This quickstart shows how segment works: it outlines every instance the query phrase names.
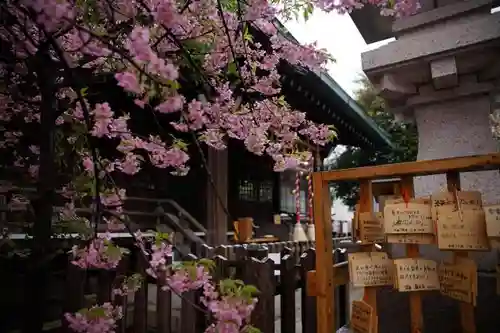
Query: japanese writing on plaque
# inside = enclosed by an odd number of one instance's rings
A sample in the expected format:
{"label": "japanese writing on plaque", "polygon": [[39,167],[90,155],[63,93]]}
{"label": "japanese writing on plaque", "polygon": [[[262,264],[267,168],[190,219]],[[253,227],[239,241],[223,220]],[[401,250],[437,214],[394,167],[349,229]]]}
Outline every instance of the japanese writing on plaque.
{"label": "japanese writing on plaque", "polygon": [[485,206],[484,208],[486,225],[487,235],[489,237],[500,237],[500,205],[494,205],[490,206]]}
{"label": "japanese writing on plaque", "polygon": [[431,213],[430,199],[425,203],[417,203],[413,202],[405,203],[387,204],[384,210],[384,231],[388,234],[413,234],[417,233],[422,234],[432,234],[434,230]]}
{"label": "japanese writing on plaque", "polygon": [[366,287],[390,285],[393,285],[393,264],[392,260],[388,258],[387,254],[378,252],[374,252],[370,253],[359,253],[349,254],[348,259],[349,270],[351,283],[355,286],[360,287]]}
{"label": "japanese writing on plaque", "polygon": [[418,258],[405,258],[403,259],[396,259],[394,262],[396,269],[396,280],[395,286],[399,291],[404,292],[432,290],[439,290],[440,288],[437,266],[436,262],[430,260]]}
{"label": "japanese writing on plaque", "polygon": [[364,243],[380,243],[385,241],[385,237],[383,231],[383,225],[381,215],[376,213],[366,212],[360,212],[358,215],[358,220],[359,236],[360,240]]}
{"label": "japanese writing on plaque", "polygon": [[412,244],[434,244],[435,242],[435,236],[432,234],[388,234],[386,235],[387,243]]}
{"label": "japanese writing on plaque", "polygon": [[481,193],[477,191],[459,191],[455,193],[449,192],[444,192],[433,194],[431,198],[432,202],[432,206],[431,210],[432,214],[432,219],[435,221],[437,218],[438,210],[442,208],[447,206],[456,207],[457,205],[456,199],[458,198],[459,202],[459,206],[463,209],[474,209],[482,207],[482,202]]}
{"label": "japanese writing on plaque", "polygon": [[439,265],[439,270],[440,292],[444,295],[463,302],[471,303],[475,303],[475,292],[474,287],[476,272],[475,266],[457,263],[453,264],[443,263]]}
{"label": "japanese writing on plaque", "polygon": [[479,250],[489,250],[489,243],[486,232],[485,213],[481,210],[465,209],[461,211],[456,211],[451,208],[445,209],[443,208],[438,211],[437,222],[437,239],[439,248],[449,250],[464,250],[468,251]]}
{"label": "japanese writing on plaque", "polygon": [[352,303],[351,320],[350,327],[351,325],[351,330],[357,333],[373,333],[374,321],[374,317],[373,308],[368,304],[362,301],[358,301],[354,300]]}

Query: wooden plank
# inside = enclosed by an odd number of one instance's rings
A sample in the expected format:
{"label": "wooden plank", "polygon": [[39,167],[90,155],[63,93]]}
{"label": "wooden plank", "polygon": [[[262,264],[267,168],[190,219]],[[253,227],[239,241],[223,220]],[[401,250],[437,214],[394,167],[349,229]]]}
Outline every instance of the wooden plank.
{"label": "wooden plank", "polygon": [[207,243],[212,246],[216,246],[227,242],[227,231],[228,217],[226,213],[226,209],[228,205],[228,149],[218,150],[208,147],[208,154],[207,158],[209,172],[207,181],[206,185],[207,235]]}
{"label": "wooden plank", "polygon": [[[345,285],[349,284],[349,272],[347,262],[333,265],[333,283],[334,287]],[[307,295],[314,297],[318,296],[316,270],[312,270],[307,272],[307,280],[306,287]]]}
{"label": "wooden plank", "polygon": [[[464,302],[460,302],[459,305],[460,309],[460,313],[462,332],[467,333],[476,333],[474,306],[473,304]],[[449,192],[458,191],[461,189],[460,180],[460,176],[458,172],[449,172],[446,174],[447,180],[447,187]],[[454,252],[454,259],[461,257],[468,257],[468,252]]]}
{"label": "wooden plank", "polygon": [[313,180],[314,195],[313,202],[316,244],[316,273],[317,295],[316,299],[317,309],[316,313],[317,319],[317,333],[329,333],[334,332],[335,325],[334,320],[334,305],[333,269],[332,265],[333,261],[333,257],[332,226],[330,212],[331,207],[330,198],[330,192],[328,187],[328,183],[323,181],[322,173],[313,173]]}
{"label": "wooden plank", "polygon": [[[147,321],[148,311],[147,307],[148,297],[148,285],[147,281],[142,281],[139,289],[135,292],[134,299],[133,329],[134,332],[141,333],[147,333]],[[148,266],[148,264],[145,257],[139,253],[140,249],[137,249],[134,254],[135,254],[135,265],[136,271],[142,276],[147,276],[146,270]]]}
{"label": "wooden plank", "polygon": [[340,286],[349,284],[349,271],[348,267],[347,262],[342,262],[344,263],[335,264],[333,268],[334,269],[333,276],[333,282],[334,286]]}
{"label": "wooden plank", "polygon": [[[301,315],[303,332],[316,332],[317,328],[316,298],[311,296],[307,295],[307,288],[301,288]],[[299,269],[300,275],[300,279],[305,282],[307,287],[309,277],[314,274],[309,271],[314,271],[315,265],[315,257],[316,257],[314,248],[310,248],[305,252],[301,254]]]}
{"label": "wooden plank", "polygon": [[311,270],[306,273],[307,277],[306,280],[306,288],[307,296],[316,297],[318,296],[316,270]]}
{"label": "wooden plank", "polygon": [[[122,318],[117,322],[116,333],[126,333],[127,329],[128,315],[128,306],[129,304],[127,295],[116,295],[113,300],[113,305],[122,307]],[[130,258],[129,254],[122,257],[122,258],[117,268],[115,280],[114,285],[118,285],[123,282],[124,277],[126,277],[128,272],[130,263],[129,264]],[[159,329],[158,333],[172,333],[169,331],[160,331]],[[73,289],[71,292],[72,293],[76,292]]]}
{"label": "wooden plank", "polygon": [[262,332],[275,332],[275,307],[274,296],[276,287],[274,281],[274,263],[270,258],[265,258],[262,260],[256,259],[252,257],[248,257],[245,261],[243,276],[245,283],[256,286],[259,291],[258,301],[253,312],[252,311],[251,320],[252,324]]}
{"label": "wooden plank", "polygon": [[396,177],[408,175],[418,176],[436,174],[444,174],[451,170],[458,172],[488,170],[498,169],[500,166],[500,152],[495,154],[481,155],[425,161],[409,162],[347,169],[326,171],[321,172],[324,181],[360,180],[367,179],[371,179],[389,177]]}
{"label": "wooden plank", "polygon": [[[421,292],[412,292],[409,294],[410,310],[410,317],[411,333],[419,333],[423,332],[423,320],[422,307]],[[413,176],[406,176],[402,178],[400,184],[401,189],[401,193],[404,197],[411,198],[414,196],[413,180]],[[410,258],[416,258],[420,257],[419,248],[419,244],[408,244],[406,246],[407,256]]]}
{"label": "wooden plank", "polygon": [[[360,183],[359,206],[359,213],[368,212],[373,212],[373,206],[372,183],[370,180],[361,180]],[[373,318],[374,324],[373,333],[378,333],[378,327],[377,304],[377,287],[365,287],[363,299],[366,303],[372,307],[373,311]],[[374,251],[374,247],[371,243],[366,245],[362,246],[363,252],[370,252]]]}
{"label": "wooden plank", "polygon": [[296,257],[291,254],[286,254],[281,258],[280,265],[280,276],[282,288],[281,297],[281,332],[285,332],[296,333],[296,299],[295,295],[296,279],[296,268],[295,270]]}
{"label": "wooden plank", "polygon": [[[164,277],[165,272],[161,272],[160,277],[157,281],[157,304],[156,311],[157,309],[156,317],[157,333],[172,333],[172,296],[171,291],[167,289],[163,291],[163,287],[166,285],[165,276]],[[172,257],[168,257],[166,264],[170,265],[172,261]]]}

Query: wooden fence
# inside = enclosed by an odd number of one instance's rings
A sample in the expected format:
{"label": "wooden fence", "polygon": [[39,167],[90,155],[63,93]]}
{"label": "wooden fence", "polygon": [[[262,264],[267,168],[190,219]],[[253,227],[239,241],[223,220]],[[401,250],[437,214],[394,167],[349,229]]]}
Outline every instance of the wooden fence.
{"label": "wooden fence", "polygon": [[[59,280],[57,292],[50,292],[50,298],[59,293],[58,306],[50,305],[52,315],[47,319],[57,331],[69,332],[69,328],[65,327],[61,317],[63,312],[74,312],[90,305],[111,301],[124,307],[124,317],[118,324],[117,333],[131,332],[138,333],[154,332],[163,333],[202,333],[208,324],[204,313],[196,309],[192,304],[197,304],[197,292],[189,292],[183,300],[169,291],[163,291],[160,284],[145,273],[146,264],[141,256],[134,249],[120,264],[116,271],[100,270],[83,270],[71,264],[66,265],[64,276],[66,283]],[[211,258],[217,263],[214,279],[237,278],[260,289],[259,300],[252,316],[252,323],[264,333],[281,332],[285,333],[316,332],[316,300],[306,294],[308,272],[315,269],[316,252],[311,242],[283,242],[274,244],[246,246],[233,245],[214,248],[205,247],[200,249],[198,255]],[[111,296],[111,289],[121,281],[120,276],[128,275],[138,273],[147,278],[141,289],[129,298]],[[338,312],[337,317],[339,323],[346,323],[347,291],[345,287],[339,287],[337,294]],[[335,251],[336,262],[343,261],[343,251]],[[7,332],[17,328],[12,326],[1,330]],[[196,255],[190,255],[186,260],[196,259]],[[279,250],[277,264],[275,253]]]}
{"label": "wooden fence", "polygon": [[[242,248],[237,250],[235,259],[230,260],[221,255],[216,255],[212,257],[216,264],[214,278],[218,280],[229,277],[240,279],[246,283],[255,285],[259,290],[258,302],[252,316],[252,324],[264,332],[274,332],[278,328],[287,333],[316,332],[316,310],[315,299],[306,295],[307,272],[315,268],[315,251],[312,247],[299,255],[292,249],[285,247],[281,253],[280,263],[276,264],[268,257],[266,248],[246,249]],[[130,300],[119,298],[114,300],[124,307],[125,318],[119,323],[118,333],[127,332],[130,327],[134,333],[144,333],[154,328],[157,333],[194,333],[203,332],[207,324],[206,314],[194,308],[193,303],[201,307],[197,302],[196,292],[190,292],[181,300],[169,291],[161,291],[162,285],[148,278],[148,282]],[[99,303],[110,301],[113,282],[120,274],[136,272],[146,277],[141,258],[134,254],[121,264],[117,272],[101,271],[87,274],[71,264],[68,269],[68,299],[65,311],[74,311],[91,304],[86,304],[84,294],[95,294]],[[276,298],[279,294],[280,298],[279,306],[275,306]],[[186,260],[197,259],[194,255]],[[296,310],[299,306],[300,301],[300,313]],[[297,290],[301,296],[297,297]]]}

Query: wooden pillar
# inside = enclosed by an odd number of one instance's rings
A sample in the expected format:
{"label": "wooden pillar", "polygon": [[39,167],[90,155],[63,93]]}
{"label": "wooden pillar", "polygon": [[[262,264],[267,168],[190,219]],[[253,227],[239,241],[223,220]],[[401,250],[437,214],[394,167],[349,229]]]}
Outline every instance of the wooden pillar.
{"label": "wooden pillar", "polygon": [[282,173],[274,172],[273,173],[273,191],[272,195],[273,207],[273,212],[278,215],[281,209],[281,194],[280,190],[281,182],[281,177]]}
{"label": "wooden pillar", "polygon": [[207,182],[206,200],[207,204],[207,243],[212,246],[215,246],[227,243],[228,219],[226,211],[228,208],[228,148],[224,150],[217,150],[209,147],[207,159],[208,161],[208,169],[212,177],[213,184],[209,176]]}
{"label": "wooden pillar", "polygon": [[[475,316],[474,306],[472,304],[464,302],[460,302],[460,315],[462,330],[462,332],[467,333],[476,333]],[[461,189],[460,178],[460,174],[457,172],[449,172],[446,174],[447,180],[447,188],[449,192],[460,191]],[[461,257],[468,258],[468,252],[454,252],[454,261]]]}
{"label": "wooden pillar", "polygon": [[[410,315],[411,333],[419,333],[424,331],[423,314],[422,305],[421,292],[416,291],[416,292],[409,292],[410,311]],[[400,184],[401,194],[405,197],[409,199],[414,197],[413,176],[405,176],[401,178]],[[406,247],[407,257],[412,258],[420,258],[419,245],[417,244],[407,244]]]}
{"label": "wooden pillar", "polygon": [[314,164],[315,162],[314,169],[316,171],[322,171],[323,167],[323,159],[322,159],[319,147],[317,147],[313,153],[314,155]]}
{"label": "wooden pillar", "polygon": [[332,224],[330,214],[331,204],[328,183],[323,181],[322,174],[317,172],[313,174],[313,186],[315,193],[313,200],[316,243],[316,279],[317,329],[317,333],[330,333],[334,332],[334,327],[336,327],[334,311],[333,259]]}
{"label": "wooden pillar", "polygon": [[[373,195],[372,180],[361,180],[360,183],[359,206],[359,213],[373,212],[373,204],[374,202]],[[377,301],[377,287],[365,287],[364,290],[363,299],[366,303],[372,307],[375,317],[373,320],[374,325],[373,330],[374,333],[378,333],[378,324]],[[374,251],[374,244],[365,244],[361,247],[363,252],[370,252]]]}

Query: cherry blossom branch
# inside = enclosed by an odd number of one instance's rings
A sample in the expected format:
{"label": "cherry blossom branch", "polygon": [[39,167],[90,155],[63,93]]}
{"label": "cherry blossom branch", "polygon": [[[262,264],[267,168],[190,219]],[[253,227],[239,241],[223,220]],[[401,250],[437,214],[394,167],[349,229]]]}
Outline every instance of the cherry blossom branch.
{"label": "cherry blossom branch", "polygon": [[[198,139],[195,133],[190,129],[189,130],[191,135],[199,153],[205,170],[210,183],[215,192],[217,199],[225,212],[231,219],[231,215],[217,189],[215,183],[213,176],[211,172],[208,167],[208,162]],[[82,27],[78,27],[95,38],[106,44],[107,47],[116,52],[122,57],[126,59],[129,63],[146,76],[153,81],[161,85],[166,86],[161,82],[160,82],[146,72],[129,57],[119,51],[116,47],[100,36],[96,34],[89,30]],[[155,122],[160,129],[164,131],[154,112],[152,112]],[[181,110],[181,116],[184,121],[187,121],[187,116],[183,110]]]}

